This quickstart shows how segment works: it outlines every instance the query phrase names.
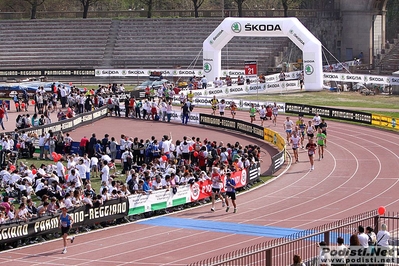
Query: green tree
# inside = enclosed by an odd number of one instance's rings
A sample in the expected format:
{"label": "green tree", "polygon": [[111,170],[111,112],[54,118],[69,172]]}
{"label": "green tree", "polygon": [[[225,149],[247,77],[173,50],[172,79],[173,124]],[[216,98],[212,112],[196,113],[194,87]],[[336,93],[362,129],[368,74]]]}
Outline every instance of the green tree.
{"label": "green tree", "polygon": [[236,2],[238,11],[238,16],[241,17],[243,16],[243,4],[245,0],[233,0]]}
{"label": "green tree", "polygon": [[32,19],[36,19],[37,9],[37,8],[45,2],[45,0],[23,0],[30,4],[31,8],[31,13],[30,11],[31,15],[30,18]]}
{"label": "green tree", "polygon": [[387,11],[386,16],[386,39],[390,41],[394,39],[398,38],[398,34],[399,28],[398,29],[399,18],[398,13],[399,15],[399,0],[388,0],[386,6]]}
{"label": "green tree", "polygon": [[195,18],[199,17],[198,12],[198,10],[204,2],[206,0],[192,0],[194,7],[194,14]]}
{"label": "green tree", "polygon": [[140,0],[140,4],[141,3],[147,6],[147,18],[151,18],[152,16],[152,11],[154,3],[154,0]]}
{"label": "green tree", "polygon": [[288,9],[291,8],[299,8],[300,6],[301,5],[306,4],[310,4],[308,3],[312,1],[304,0],[280,0],[283,2],[281,2],[283,7],[284,13],[284,17],[288,17]]}
{"label": "green tree", "polygon": [[87,18],[90,5],[91,6],[92,6],[100,1],[103,1],[101,0],[77,0],[82,4],[83,8],[83,18]]}
{"label": "green tree", "polygon": [[288,17],[288,0],[282,0],[282,2],[284,13],[284,17]]}

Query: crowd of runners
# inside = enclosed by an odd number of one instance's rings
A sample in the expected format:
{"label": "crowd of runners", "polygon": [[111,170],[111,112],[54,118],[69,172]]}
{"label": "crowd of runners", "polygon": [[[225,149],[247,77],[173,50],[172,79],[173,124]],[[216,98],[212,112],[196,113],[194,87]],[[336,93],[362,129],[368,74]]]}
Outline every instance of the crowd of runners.
{"label": "crowd of runners", "polygon": [[[310,163],[310,171],[314,171],[314,161],[317,153],[319,161],[324,158],[324,149],[327,148],[327,122],[317,113],[313,118],[305,122],[305,118],[300,114],[294,123],[288,115],[282,125],[286,135],[286,144],[292,147],[293,153],[293,163],[299,163],[299,149],[306,149],[308,158]],[[257,115],[259,115],[260,123],[261,126],[277,126],[277,119],[279,115],[279,108],[275,102],[273,105],[261,105],[259,109],[252,103],[249,111],[251,124],[257,121]],[[218,100],[215,95],[210,101],[212,111],[211,115],[216,115],[225,116],[225,110],[229,109],[231,114],[231,118],[234,119],[237,111],[237,107],[234,101],[231,101],[230,105],[227,105],[225,99]],[[264,124],[266,120],[271,120],[272,124],[268,125]],[[218,109],[218,115],[216,112]]]}

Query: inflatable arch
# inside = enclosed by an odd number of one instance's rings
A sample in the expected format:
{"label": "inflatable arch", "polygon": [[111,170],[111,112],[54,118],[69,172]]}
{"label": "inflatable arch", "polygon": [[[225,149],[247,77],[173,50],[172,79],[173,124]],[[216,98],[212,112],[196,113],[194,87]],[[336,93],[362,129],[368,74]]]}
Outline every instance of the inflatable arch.
{"label": "inflatable arch", "polygon": [[297,45],[303,52],[303,58],[305,86],[306,90],[317,91],[322,89],[323,74],[322,71],[322,49],[320,41],[296,18],[251,18],[231,17],[223,20],[221,24],[213,31],[203,43],[203,69],[208,81],[212,81],[217,77],[221,77],[221,49],[235,36],[270,37],[287,37]]}

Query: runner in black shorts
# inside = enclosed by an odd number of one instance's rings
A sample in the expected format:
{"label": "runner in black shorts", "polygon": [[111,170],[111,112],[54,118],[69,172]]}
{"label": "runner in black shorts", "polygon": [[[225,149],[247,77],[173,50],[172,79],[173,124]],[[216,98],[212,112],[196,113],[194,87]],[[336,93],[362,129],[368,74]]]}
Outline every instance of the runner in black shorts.
{"label": "runner in black shorts", "polygon": [[237,211],[236,200],[236,189],[235,191],[236,185],[235,180],[231,178],[231,173],[227,173],[226,176],[226,190],[225,201],[227,206],[226,211],[227,213],[229,210],[229,203],[228,199],[230,196],[234,209],[234,213],[238,212]]}
{"label": "runner in black shorts", "polygon": [[[59,218],[60,220],[60,224],[61,232],[63,240],[63,244],[64,248],[62,252],[62,254],[68,253],[67,252],[67,243],[68,235],[69,231],[72,226],[74,221],[73,220],[72,216],[71,216],[67,213],[67,209],[65,205],[61,204],[60,208],[62,212]],[[74,239],[74,237],[72,237],[71,239],[70,237],[71,243],[73,243]]]}

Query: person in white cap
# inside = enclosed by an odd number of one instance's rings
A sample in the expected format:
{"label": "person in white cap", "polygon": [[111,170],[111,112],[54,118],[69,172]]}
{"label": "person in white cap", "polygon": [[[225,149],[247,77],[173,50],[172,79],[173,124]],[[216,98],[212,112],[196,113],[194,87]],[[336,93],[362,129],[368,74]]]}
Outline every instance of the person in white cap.
{"label": "person in white cap", "polygon": [[[61,228],[61,232],[63,240],[63,244],[64,248],[62,252],[62,254],[68,253],[67,252],[67,243],[68,235],[69,231],[72,226],[74,222],[72,216],[67,213],[67,209],[65,205],[63,203],[60,207],[60,208],[62,212],[60,216],[60,223],[59,227]],[[73,238],[70,238],[71,243],[73,243],[75,237],[71,237]]]}

